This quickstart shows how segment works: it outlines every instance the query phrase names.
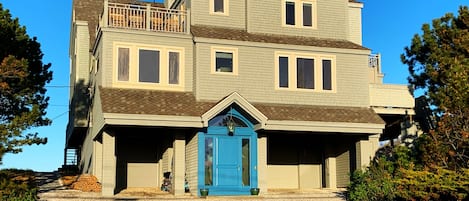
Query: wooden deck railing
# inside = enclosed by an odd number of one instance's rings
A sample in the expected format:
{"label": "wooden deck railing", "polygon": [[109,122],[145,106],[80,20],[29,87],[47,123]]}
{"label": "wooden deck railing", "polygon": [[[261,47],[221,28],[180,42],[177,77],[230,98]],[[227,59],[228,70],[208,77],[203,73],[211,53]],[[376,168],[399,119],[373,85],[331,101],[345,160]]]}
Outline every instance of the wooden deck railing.
{"label": "wooden deck railing", "polygon": [[150,4],[143,5],[139,4],[124,4],[105,1],[103,14],[101,15],[100,26],[103,26],[116,28],[131,29],[151,31],[163,32],[188,33],[187,26],[187,12],[185,11],[155,7]]}

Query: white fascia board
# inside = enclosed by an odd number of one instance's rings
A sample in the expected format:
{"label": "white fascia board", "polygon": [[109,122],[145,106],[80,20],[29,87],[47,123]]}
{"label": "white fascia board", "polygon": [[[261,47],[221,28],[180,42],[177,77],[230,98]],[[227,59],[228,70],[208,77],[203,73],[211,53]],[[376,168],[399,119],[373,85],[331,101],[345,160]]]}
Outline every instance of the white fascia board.
{"label": "white fascia board", "polygon": [[385,126],[384,124],[366,123],[358,123],[336,122],[328,122],[306,121],[292,121],[272,120],[268,120],[264,128],[266,130],[273,130],[296,131],[324,132],[356,133],[360,133],[361,134],[366,133],[373,134],[382,133]]}
{"label": "white fascia board", "polygon": [[208,121],[214,117],[223,110],[232,104],[235,103],[238,105],[250,115],[258,121],[260,122],[261,126],[264,125],[267,120],[267,117],[258,110],[244,98],[239,94],[236,92],[232,93],[217,104],[208,111],[201,116],[202,120],[205,127],[209,126],[208,125]]}
{"label": "white fascia board", "polygon": [[415,113],[414,109],[410,108],[396,108],[378,107],[372,107],[372,109],[376,112],[374,113],[381,114],[387,114],[404,115],[415,115]]}
{"label": "white fascia board", "polygon": [[200,117],[188,116],[163,115],[157,115],[135,114],[126,114],[108,113],[104,113],[103,116],[104,116],[105,124],[110,125],[128,125],[147,126],[151,126],[174,127],[183,127],[202,128],[203,124]]}

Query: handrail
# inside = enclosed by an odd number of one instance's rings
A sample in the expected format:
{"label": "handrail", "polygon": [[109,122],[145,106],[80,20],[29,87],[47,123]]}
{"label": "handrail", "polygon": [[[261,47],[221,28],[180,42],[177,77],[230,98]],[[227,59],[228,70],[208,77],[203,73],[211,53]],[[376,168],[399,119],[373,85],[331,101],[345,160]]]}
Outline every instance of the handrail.
{"label": "handrail", "polygon": [[128,29],[142,30],[160,32],[187,33],[187,12],[180,10],[155,7],[150,4],[143,5],[139,4],[126,4],[109,2],[105,1],[104,10],[101,16],[100,27],[108,27]]}

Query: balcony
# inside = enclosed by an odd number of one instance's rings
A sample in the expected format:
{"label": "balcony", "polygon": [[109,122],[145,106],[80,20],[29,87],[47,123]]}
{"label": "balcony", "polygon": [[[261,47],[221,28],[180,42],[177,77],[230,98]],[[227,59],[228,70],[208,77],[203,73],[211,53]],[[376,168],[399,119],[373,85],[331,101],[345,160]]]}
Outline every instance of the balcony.
{"label": "balcony", "polygon": [[128,4],[116,3],[105,1],[103,13],[100,17],[100,22],[99,27],[106,27],[136,30],[142,30],[156,32],[184,33],[188,33],[188,16],[186,11],[172,9],[168,9],[155,6],[155,4],[137,4],[139,3]]}
{"label": "balcony", "polygon": [[415,102],[413,97],[406,85],[388,84],[370,84],[370,104],[373,109],[379,114],[395,114],[404,115],[408,114],[411,115],[415,114],[414,110]]}

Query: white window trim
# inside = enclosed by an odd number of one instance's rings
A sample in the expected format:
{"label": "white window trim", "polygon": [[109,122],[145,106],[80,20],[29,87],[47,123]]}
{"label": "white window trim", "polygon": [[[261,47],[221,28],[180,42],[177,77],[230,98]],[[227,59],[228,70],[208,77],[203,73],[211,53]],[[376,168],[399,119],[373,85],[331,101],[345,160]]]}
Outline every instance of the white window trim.
{"label": "white window trim", "polygon": [[223,11],[225,12],[215,12],[214,7],[215,2],[214,1],[216,0],[209,0],[209,13],[210,15],[214,15],[229,16],[229,0],[222,0],[224,1],[223,4]]}
{"label": "white window trim", "polygon": [[[152,45],[141,44],[127,43],[114,43],[113,46],[112,85],[124,88],[131,88],[154,89],[162,90],[179,91],[184,91],[185,82],[185,67],[184,48],[179,47]],[[160,70],[159,74],[160,76],[159,83],[153,83],[139,82],[139,56],[139,50],[155,50],[160,51]],[[120,81],[116,78],[118,78],[118,72],[117,68],[118,62],[118,48],[129,48],[129,81]],[[169,52],[179,52],[179,84],[169,84]]]}
{"label": "white window trim", "polygon": [[[317,0],[282,0],[281,10],[281,24],[283,27],[296,28],[313,29],[317,29]],[[295,4],[295,25],[292,25],[286,24],[286,2],[294,2]],[[311,4],[312,6],[312,26],[303,26],[303,3]]]}
{"label": "white window trim", "polygon": [[[312,54],[297,52],[275,52],[275,67],[274,71],[275,77],[274,82],[276,90],[296,91],[313,92],[336,93],[337,89],[336,80],[336,56],[332,55]],[[297,58],[314,59],[314,89],[309,89],[297,88]],[[279,84],[280,83],[279,76],[279,57],[288,57],[288,87],[280,87]],[[322,60],[331,60],[331,82],[332,90],[323,90]]]}
{"label": "white window trim", "polygon": [[[211,74],[224,75],[238,75],[238,50],[237,48],[225,47],[211,47],[211,59],[210,72]],[[217,72],[216,69],[216,52],[223,52],[232,53],[233,57],[233,72]]]}

